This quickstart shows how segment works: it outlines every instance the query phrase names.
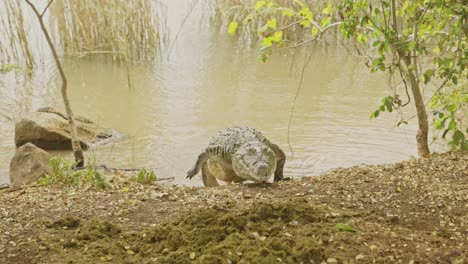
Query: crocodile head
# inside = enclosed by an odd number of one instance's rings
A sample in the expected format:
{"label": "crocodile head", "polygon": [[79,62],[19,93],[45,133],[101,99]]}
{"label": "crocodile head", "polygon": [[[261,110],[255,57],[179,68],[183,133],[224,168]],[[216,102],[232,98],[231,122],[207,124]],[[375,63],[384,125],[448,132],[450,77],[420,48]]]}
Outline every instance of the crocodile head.
{"label": "crocodile head", "polygon": [[260,143],[252,143],[241,146],[233,156],[232,163],[234,171],[238,176],[246,179],[255,181],[260,182],[265,182],[273,175],[275,171],[277,166],[275,153],[272,149],[265,145]]}

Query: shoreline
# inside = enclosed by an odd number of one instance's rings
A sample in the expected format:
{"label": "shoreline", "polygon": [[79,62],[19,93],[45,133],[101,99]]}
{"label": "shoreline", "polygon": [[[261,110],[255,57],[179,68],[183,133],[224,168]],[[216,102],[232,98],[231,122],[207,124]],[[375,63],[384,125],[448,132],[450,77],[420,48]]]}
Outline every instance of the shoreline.
{"label": "shoreline", "polygon": [[298,263],[312,260],[316,263],[408,263],[412,261],[423,263],[466,263],[468,259],[468,152],[450,152],[433,155],[429,158],[382,165],[370,165],[336,169],[321,175],[268,184],[239,184],[212,188],[139,184],[135,182],[123,183],[113,190],[95,191],[91,189],[65,189],[58,187],[32,187],[10,192],[0,191],[0,263],[253,263]]}

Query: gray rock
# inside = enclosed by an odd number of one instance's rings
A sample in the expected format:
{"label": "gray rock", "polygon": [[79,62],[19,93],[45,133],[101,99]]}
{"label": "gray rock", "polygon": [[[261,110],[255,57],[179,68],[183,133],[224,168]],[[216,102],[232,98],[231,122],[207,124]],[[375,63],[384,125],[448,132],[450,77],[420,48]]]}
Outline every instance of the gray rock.
{"label": "gray rock", "polygon": [[49,161],[52,156],[44,150],[37,147],[33,144],[27,143],[16,150],[16,152],[10,163],[10,188],[15,188],[30,184],[30,183],[34,182],[41,177],[51,173],[51,169],[49,166]]}
{"label": "gray rock", "polygon": [[[72,150],[70,129],[67,117],[63,114],[50,107],[40,108],[37,112],[32,112],[24,115],[22,119],[17,122],[15,126],[15,145],[19,147],[29,142],[43,149],[50,150]],[[85,117],[75,116],[75,122],[82,149],[88,149],[90,144],[107,139],[113,136],[112,132],[97,125]]]}

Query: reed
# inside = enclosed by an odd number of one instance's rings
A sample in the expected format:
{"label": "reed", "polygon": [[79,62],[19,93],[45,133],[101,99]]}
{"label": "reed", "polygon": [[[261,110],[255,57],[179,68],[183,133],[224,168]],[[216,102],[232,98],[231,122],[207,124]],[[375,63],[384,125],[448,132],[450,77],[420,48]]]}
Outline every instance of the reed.
{"label": "reed", "polygon": [[61,44],[65,54],[79,57],[96,54],[111,54],[114,60],[129,62],[154,59],[159,42],[158,38],[156,13],[153,1],[149,0],[117,0],[113,1],[91,0],[65,0],[61,1],[57,1],[52,7],[51,23],[57,27],[56,42]]}
{"label": "reed", "polygon": [[[160,47],[159,29],[163,29],[164,24],[158,24],[157,16],[162,14],[157,12],[157,1],[147,0],[116,0],[112,1],[92,0],[62,0],[53,2],[45,17],[55,44],[60,53],[67,56],[79,57],[98,55],[106,55],[115,61],[122,62],[129,64],[141,61],[150,61],[154,59],[157,51]],[[0,66],[12,64],[31,69],[37,61],[42,61],[44,54],[37,44],[31,45],[37,41],[34,35],[35,25],[33,28],[25,22],[26,15],[23,1],[15,0],[1,0],[0,5],[0,43]]]}
{"label": "reed", "polygon": [[18,4],[18,2],[14,0],[5,0],[0,3],[0,7],[2,10],[0,13],[0,35],[3,37],[0,37],[0,66],[11,64],[20,64],[25,66],[31,70],[35,62],[35,61],[27,36],[24,21],[25,21],[22,6]]}

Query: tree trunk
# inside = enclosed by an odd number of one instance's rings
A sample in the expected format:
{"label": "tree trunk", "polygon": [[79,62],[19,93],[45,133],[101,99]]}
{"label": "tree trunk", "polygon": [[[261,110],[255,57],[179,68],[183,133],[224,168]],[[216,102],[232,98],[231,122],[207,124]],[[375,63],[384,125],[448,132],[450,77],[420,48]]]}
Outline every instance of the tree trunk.
{"label": "tree trunk", "polygon": [[25,0],[28,5],[30,5],[37,17],[44,35],[50,48],[62,81],[61,91],[62,97],[68,118],[70,126],[70,132],[72,140],[72,147],[75,159],[76,167],[84,167],[84,155],[78,137],[78,135],[70,102],[67,92],[67,80],[63,68],[59,59],[57,53],[43,20],[43,15],[52,2],[54,0],[51,0],[41,15],[36,8],[29,0]]}
{"label": "tree trunk", "polygon": [[[398,48],[396,48],[398,55],[400,59],[399,63],[400,69],[405,74],[405,78],[409,78],[411,89],[413,95],[418,121],[418,129],[416,137],[418,153],[420,157],[427,157],[430,153],[428,143],[428,120],[424,100],[421,93],[419,80],[414,69],[410,69],[410,65],[417,66],[416,60],[417,56],[414,50],[409,54],[405,54],[405,52]],[[396,0],[391,1],[392,25],[397,37],[399,34],[399,29],[397,24],[396,11]],[[415,23],[413,27],[413,40],[418,39],[418,31]]]}
{"label": "tree trunk", "polygon": [[401,62],[400,65],[404,63],[405,64],[403,68],[406,72],[408,78],[410,82],[410,85],[414,100],[415,107],[417,115],[418,123],[418,129],[416,137],[418,153],[420,157],[425,157],[429,156],[430,152],[428,144],[428,132],[429,128],[427,114],[423,97],[420,88],[419,81],[416,76],[414,70],[409,69],[408,65],[411,65],[411,58],[408,56],[404,56],[404,62]]}

